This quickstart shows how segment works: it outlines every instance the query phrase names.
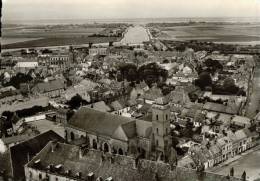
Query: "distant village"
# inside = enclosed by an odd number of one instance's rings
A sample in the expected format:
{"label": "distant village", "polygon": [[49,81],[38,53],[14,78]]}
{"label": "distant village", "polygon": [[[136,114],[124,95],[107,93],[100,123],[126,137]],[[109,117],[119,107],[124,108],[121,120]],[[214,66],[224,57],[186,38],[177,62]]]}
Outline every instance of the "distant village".
{"label": "distant village", "polygon": [[[259,103],[253,114],[248,115],[248,108],[252,91],[252,82],[256,65],[259,61],[259,47],[232,45],[224,45],[194,41],[186,42],[164,41],[153,38],[149,41],[137,44],[121,44],[117,42],[97,43],[92,43],[82,46],[72,46],[56,48],[31,48],[1,53],[0,72],[0,173],[4,180],[85,180],[89,181],[100,180],[113,181],[142,180],[175,180],[182,181],[189,180],[193,181],[200,180],[213,181],[222,180],[246,180],[246,173],[241,173],[241,178],[235,178],[231,169],[229,176],[210,175],[207,171],[236,159],[243,153],[247,153],[259,145],[260,122]],[[114,35],[123,36],[124,32],[120,29],[110,33]],[[156,36],[156,30],[150,28],[151,36]]]}

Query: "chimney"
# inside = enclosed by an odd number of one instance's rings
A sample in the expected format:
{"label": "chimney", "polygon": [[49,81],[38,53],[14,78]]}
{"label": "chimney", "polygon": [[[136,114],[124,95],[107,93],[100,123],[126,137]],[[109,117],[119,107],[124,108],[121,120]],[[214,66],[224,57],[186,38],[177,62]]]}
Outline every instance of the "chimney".
{"label": "chimney", "polygon": [[103,181],[103,178],[102,177],[98,177],[97,180],[98,181]]}
{"label": "chimney", "polygon": [[81,178],[82,176],[82,172],[78,172],[77,175],[78,178]]}
{"label": "chimney", "polygon": [[71,176],[71,172],[72,174],[71,170],[67,170],[66,173],[68,176]]}
{"label": "chimney", "polygon": [[91,172],[87,175],[87,180],[90,181],[94,181],[94,174],[95,173]]}

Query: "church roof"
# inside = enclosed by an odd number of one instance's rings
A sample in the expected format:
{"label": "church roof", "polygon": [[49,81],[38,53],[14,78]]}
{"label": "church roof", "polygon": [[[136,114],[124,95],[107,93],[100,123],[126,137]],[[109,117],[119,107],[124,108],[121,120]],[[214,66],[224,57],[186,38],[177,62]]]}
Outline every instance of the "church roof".
{"label": "church roof", "polygon": [[121,126],[125,132],[125,134],[129,136],[134,135],[133,131],[135,130],[129,128],[130,126],[126,123],[130,123],[135,124],[135,119],[116,115],[114,114],[103,112],[85,107],[83,107],[77,112],[76,112],[68,122],[68,125],[79,129],[83,129],[85,131],[94,133],[106,136],[112,137],[117,128]]}

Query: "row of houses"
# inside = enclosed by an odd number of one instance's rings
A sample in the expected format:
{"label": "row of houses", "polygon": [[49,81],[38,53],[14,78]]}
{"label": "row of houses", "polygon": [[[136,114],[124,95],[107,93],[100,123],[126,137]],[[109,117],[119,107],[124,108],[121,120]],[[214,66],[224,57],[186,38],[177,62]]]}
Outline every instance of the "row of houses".
{"label": "row of houses", "polygon": [[202,144],[196,143],[191,145],[186,156],[177,162],[179,166],[189,167],[193,167],[199,164],[203,165],[205,169],[215,166],[248,150],[257,145],[257,140],[259,135],[256,131],[252,131],[246,128],[236,131],[237,132],[228,131],[226,136],[214,139],[210,141],[205,140]]}

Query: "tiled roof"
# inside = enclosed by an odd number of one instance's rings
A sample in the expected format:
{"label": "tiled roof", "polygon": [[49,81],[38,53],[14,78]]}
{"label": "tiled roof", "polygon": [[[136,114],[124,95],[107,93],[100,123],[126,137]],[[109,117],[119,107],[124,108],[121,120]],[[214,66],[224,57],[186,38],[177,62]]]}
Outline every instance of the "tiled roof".
{"label": "tiled roof", "polygon": [[244,131],[245,130],[239,130],[235,132],[235,135],[237,140],[241,140],[247,138],[247,136]]}
{"label": "tiled roof", "polygon": [[249,118],[242,116],[236,116],[232,118],[234,119],[230,120],[232,121],[230,122],[241,126],[246,125],[250,125],[251,124],[251,120]]}
{"label": "tiled roof", "polygon": [[32,89],[37,92],[37,91],[42,93],[58,90],[63,89],[65,88],[65,84],[64,84],[63,80],[59,79],[55,79],[57,80],[47,82],[39,83]]}
{"label": "tiled roof", "polygon": [[126,107],[126,103],[122,101],[118,100],[114,101],[110,104],[114,111],[117,111],[125,108]]}
{"label": "tiled roof", "polygon": [[175,90],[171,92],[167,95],[168,100],[176,104],[180,104],[183,105],[187,103],[191,102],[189,97],[187,93],[186,94],[185,90],[181,89],[177,90]]}
{"label": "tiled roof", "polygon": [[147,91],[142,95],[140,97],[145,99],[148,100],[153,100],[153,101],[158,98],[163,96],[161,89],[156,87],[153,87]]}
{"label": "tiled roof", "polygon": [[245,135],[246,133],[247,137],[257,137],[259,134],[255,131],[250,131],[249,129],[245,128],[244,130],[243,128]]}

